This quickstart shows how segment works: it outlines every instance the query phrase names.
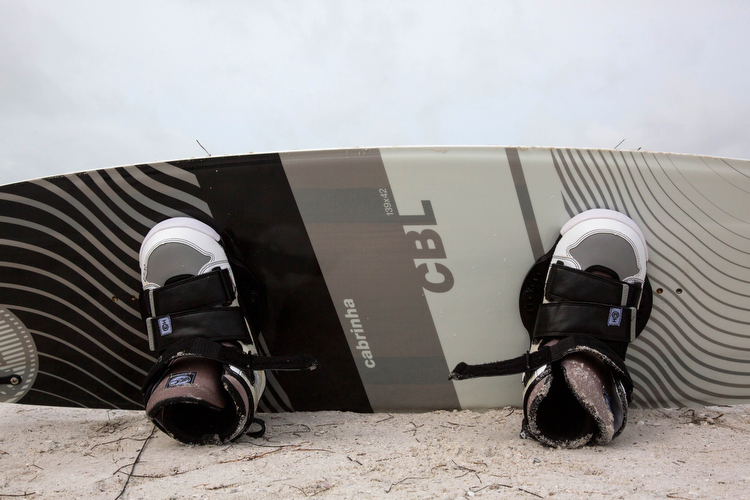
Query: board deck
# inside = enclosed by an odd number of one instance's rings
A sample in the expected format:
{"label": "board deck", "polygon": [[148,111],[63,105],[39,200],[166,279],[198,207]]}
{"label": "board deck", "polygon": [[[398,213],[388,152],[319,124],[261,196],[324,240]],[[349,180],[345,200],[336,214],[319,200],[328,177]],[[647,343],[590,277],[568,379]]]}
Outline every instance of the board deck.
{"label": "board deck", "polygon": [[417,411],[454,408],[477,409],[521,404],[520,376],[452,382],[446,377],[457,362],[479,363],[514,357],[528,349],[528,336],[518,313],[519,288],[532,263],[551,247],[565,221],[589,208],[609,208],[625,213],[641,225],[649,246],[649,274],[654,291],[653,314],[643,334],[630,346],[626,362],[635,382],[634,407],[665,407],[750,403],[750,164],[746,161],[708,157],[614,150],[483,147],[324,150],[205,158],[111,168],[0,186],[0,375],[21,374],[20,386],[0,385],[0,401],[32,404],[134,409],[142,407],[139,389],[156,356],[149,349],[137,302],[140,290],[138,251],[142,238],[158,221],[175,216],[211,217],[218,227],[231,231],[263,290],[260,352],[278,355],[306,352],[318,358],[320,368],[312,372],[272,372],[260,408],[265,411],[345,410],[350,411]]}

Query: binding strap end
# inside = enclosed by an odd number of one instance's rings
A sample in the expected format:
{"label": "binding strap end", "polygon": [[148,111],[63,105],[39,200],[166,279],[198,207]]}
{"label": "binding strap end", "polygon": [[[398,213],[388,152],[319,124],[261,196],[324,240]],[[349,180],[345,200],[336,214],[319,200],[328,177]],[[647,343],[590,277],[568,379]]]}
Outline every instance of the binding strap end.
{"label": "binding strap end", "polygon": [[474,378],[499,376],[523,373],[537,367],[541,359],[538,353],[531,354],[527,352],[520,356],[509,360],[499,361],[482,364],[470,365],[464,362],[458,364],[449,375],[449,380],[465,380]]}

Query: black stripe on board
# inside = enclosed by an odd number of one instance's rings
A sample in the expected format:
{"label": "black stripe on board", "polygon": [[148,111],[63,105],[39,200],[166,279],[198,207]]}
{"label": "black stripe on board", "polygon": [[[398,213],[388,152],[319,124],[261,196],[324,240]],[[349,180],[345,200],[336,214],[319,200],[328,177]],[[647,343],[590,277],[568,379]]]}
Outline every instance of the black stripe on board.
{"label": "black stripe on board", "polygon": [[[261,301],[263,310],[254,315],[255,329],[260,331],[271,355],[285,355],[304,352],[316,357],[321,367],[311,372],[276,372],[274,376],[295,410],[339,410],[367,412],[372,411],[333,304],[278,154],[198,159],[173,164],[195,174],[201,187],[201,197],[208,205],[218,228],[232,232],[248,266],[260,284],[265,300]],[[277,403],[268,402],[267,407],[272,409],[286,406],[277,398]]]}

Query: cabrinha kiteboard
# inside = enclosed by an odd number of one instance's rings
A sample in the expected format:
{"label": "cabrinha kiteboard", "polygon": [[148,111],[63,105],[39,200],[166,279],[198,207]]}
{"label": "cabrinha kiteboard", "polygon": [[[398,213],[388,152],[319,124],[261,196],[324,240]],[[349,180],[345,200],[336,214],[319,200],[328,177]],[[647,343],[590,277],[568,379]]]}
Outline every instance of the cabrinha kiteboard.
{"label": "cabrinha kiteboard", "polygon": [[250,317],[258,353],[279,358],[304,353],[318,360],[315,371],[266,371],[266,385],[258,409],[269,412],[299,410],[402,411],[520,406],[523,389],[518,376],[455,381],[447,377],[459,361],[476,364],[521,356],[529,347],[529,336],[519,312],[520,291],[532,265],[552,248],[566,222],[587,209],[604,208],[621,212],[637,223],[648,245],[652,311],[644,330],[629,347],[626,363],[634,384],[634,406],[644,408],[750,403],[750,164],[746,161],[710,157],[616,150],[480,147],[325,150],[215,157],[128,166],[50,177],[0,187],[0,402],[129,409],[143,408],[142,386],[159,353],[151,350],[138,299],[142,291],[139,252],[147,233],[160,222],[179,216],[208,222],[219,233],[230,235],[241,265],[252,278]]}

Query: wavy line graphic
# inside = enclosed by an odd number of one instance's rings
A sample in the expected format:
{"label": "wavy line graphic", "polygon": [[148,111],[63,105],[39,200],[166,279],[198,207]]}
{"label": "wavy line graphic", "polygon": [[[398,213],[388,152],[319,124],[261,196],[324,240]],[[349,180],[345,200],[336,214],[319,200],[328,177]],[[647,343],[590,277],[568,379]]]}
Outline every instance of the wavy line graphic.
{"label": "wavy line graphic", "polygon": [[[156,358],[145,349],[146,337],[134,299],[140,292],[140,278],[137,261],[140,242],[154,222],[196,208],[210,215],[207,205],[192,194],[183,192],[185,185],[197,186],[195,175],[168,164],[161,164],[158,169],[159,181],[151,180],[137,166],[63,176],[3,187],[0,196],[3,215],[0,220],[6,238],[0,241],[3,258],[0,288],[0,305],[20,318],[29,329],[39,352],[39,383],[27,395],[33,401],[42,404],[74,404],[80,406],[101,406],[103,402],[112,407],[135,408],[140,406],[140,382]],[[39,256],[30,260],[28,251]],[[120,171],[125,172],[131,182],[126,181]],[[62,367],[49,371],[54,363]],[[145,182],[150,189],[138,187]]]}
{"label": "wavy line graphic", "polygon": [[[98,171],[92,171],[89,176],[107,199],[114,203],[117,208],[124,214],[136,221],[146,228],[152,227],[158,222],[144,216],[129,205],[121,197],[106,181]],[[136,240],[140,237],[140,232],[134,231]]]}
{"label": "wavy line graphic", "polygon": [[750,203],[750,189],[732,188],[732,204],[714,197],[729,185],[746,186],[750,168],[746,162],[728,162],[687,156],[632,152],[558,149],[551,152],[553,165],[561,182],[564,205],[570,216],[591,208],[610,208],[627,214],[642,227],[649,245],[649,272],[655,292],[652,317],[642,335],[631,347],[626,360],[636,384],[635,405],[641,407],[666,406],[689,406],[722,403],[733,404],[750,402],[750,307],[746,304],[750,293],[750,223],[736,214],[745,214]]}
{"label": "wavy line graphic", "polygon": [[[33,252],[53,259],[63,266],[69,269],[77,278],[81,278],[92,287],[96,288],[104,298],[108,296],[109,290],[98,280],[97,280],[89,273],[69,260],[43,248],[14,240],[0,239],[0,247],[4,246],[8,248],[16,248],[22,251]],[[45,270],[24,264],[5,262],[0,262],[0,267],[10,267],[46,276],[66,284],[70,282],[59,276],[61,275],[51,273]],[[117,301],[114,303],[136,318],[140,318],[140,312],[130,305],[128,301]],[[93,299],[93,295],[90,293],[86,295]]]}
{"label": "wavy line graphic", "polygon": [[[84,216],[86,221],[99,232],[96,237],[93,231],[87,230],[66,214],[56,211],[55,216],[72,226],[74,230],[91,239],[95,238],[101,243],[106,243],[121,250],[132,259],[137,259],[137,252],[133,252],[131,247],[127,245],[106,226],[103,221],[88,209],[75,197],[63,191],[57,186],[45,180],[40,180],[35,182],[50,192],[55,194],[66,202],[69,208],[68,213],[75,211]],[[107,255],[113,263],[127,272],[132,270],[127,264],[111,255]],[[81,190],[81,179],[77,176],[70,178],[72,184]],[[102,201],[94,197],[97,207],[107,207]],[[53,209],[46,208],[51,213]],[[107,221],[113,221],[110,216]],[[105,211],[104,216],[109,215]]]}
{"label": "wavy line graphic", "polygon": [[[0,388],[0,401],[18,401],[25,397],[31,403],[88,407],[137,408],[141,407],[140,382],[156,359],[147,349],[147,340],[136,301],[140,290],[138,252],[143,237],[158,221],[198,210],[211,217],[209,206],[198,197],[200,187],[195,174],[168,163],[115,168],[38,180],[0,188],[0,225],[6,238],[0,240],[0,309],[18,325],[12,328],[0,313],[1,372],[5,374],[24,369],[24,385],[10,393]],[[271,372],[267,373],[268,388],[260,406],[267,411],[291,411],[292,407],[287,396]],[[259,338],[260,354],[269,354],[264,339]],[[22,349],[23,338],[28,340]]]}

